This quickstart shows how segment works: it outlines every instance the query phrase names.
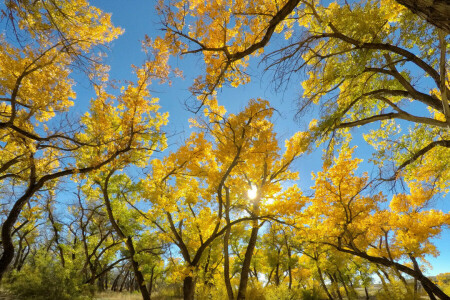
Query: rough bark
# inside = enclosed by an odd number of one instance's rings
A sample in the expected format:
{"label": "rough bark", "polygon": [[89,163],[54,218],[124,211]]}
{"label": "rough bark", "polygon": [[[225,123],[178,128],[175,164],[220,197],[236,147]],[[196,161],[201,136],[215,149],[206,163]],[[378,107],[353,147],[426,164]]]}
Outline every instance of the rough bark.
{"label": "rough bark", "polygon": [[195,283],[196,279],[191,276],[188,276],[184,279],[183,284],[183,294],[184,300],[194,300],[195,290]]}
{"label": "rough bark", "polygon": [[327,287],[325,283],[321,269],[318,264],[318,261],[316,261],[316,265],[319,276],[319,277],[322,287],[326,293],[329,300],[334,300]]}
{"label": "rough bark", "polygon": [[18,218],[22,209],[25,204],[40,187],[38,189],[35,184],[31,184],[25,193],[14,205],[5,221],[2,226],[1,233],[3,251],[2,255],[0,259],[0,280],[8,268],[14,257],[15,251],[11,235],[12,229]]}
{"label": "rough bark", "polygon": [[432,294],[442,300],[450,300],[450,297],[443,292],[438,286],[420,272],[402,264],[396,262],[384,257],[379,257],[368,255],[367,253],[339,247],[336,249],[342,252],[351,254],[365,259],[373,263],[394,269],[407,274],[416,279],[421,283],[423,287],[429,295]]}
{"label": "rough bark", "polygon": [[229,226],[230,224],[230,218],[229,214],[230,204],[229,189],[225,187],[226,193],[226,200],[225,215],[226,223],[228,227],[224,235],[224,279],[228,297],[229,300],[233,300],[234,298],[233,290],[231,284],[230,277],[229,254],[229,243],[228,245],[230,235],[231,227]]}
{"label": "rough bark", "polygon": [[248,283],[249,274],[251,263],[251,261],[256,244],[258,233],[259,228],[257,219],[256,221],[255,219],[251,233],[249,242],[246,251],[241,272],[241,276],[237,298],[237,300],[241,300],[245,299],[245,296]]}
{"label": "rough bark", "polygon": [[448,34],[450,34],[450,2],[447,0],[395,0],[399,3],[405,6],[415,14],[416,14],[431,24],[443,30]]}

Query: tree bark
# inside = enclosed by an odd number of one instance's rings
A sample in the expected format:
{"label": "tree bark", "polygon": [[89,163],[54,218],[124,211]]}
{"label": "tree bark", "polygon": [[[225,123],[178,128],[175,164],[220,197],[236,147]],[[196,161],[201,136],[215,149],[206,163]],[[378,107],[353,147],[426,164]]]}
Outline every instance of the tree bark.
{"label": "tree bark", "polygon": [[339,285],[337,280],[335,274],[331,274],[327,273],[329,278],[330,278],[331,284],[335,291],[339,299],[339,300],[343,300],[343,298],[341,294],[339,289]]}
{"label": "tree bark", "polygon": [[258,235],[259,226],[257,220],[254,220],[249,242],[246,251],[241,272],[241,276],[239,288],[237,298],[237,300],[241,300],[245,299],[246,290],[247,288],[251,261],[253,254],[254,248],[255,248]]}
{"label": "tree bark", "polygon": [[320,281],[322,286],[326,293],[329,300],[334,300],[327,287],[326,286],[321,269],[318,264],[318,262],[316,259],[316,265],[318,272]]}
{"label": "tree bark", "polygon": [[399,3],[405,6],[415,14],[416,14],[431,24],[443,30],[446,34],[450,34],[450,2],[447,0],[395,0]]}
{"label": "tree bark", "polygon": [[54,232],[54,239],[56,246],[58,249],[59,254],[61,261],[62,266],[64,269],[65,265],[64,251],[60,243],[59,229],[58,229],[53,216],[52,209],[50,202],[47,204],[48,216]]}
{"label": "tree bark", "polygon": [[287,250],[288,260],[288,269],[289,283],[288,288],[291,289],[292,287],[292,273],[291,258],[292,254],[291,253],[291,249],[288,242],[286,235],[285,233],[285,242]]}
{"label": "tree bark", "polygon": [[183,282],[183,294],[184,300],[194,300],[195,290],[195,283],[196,279],[195,278],[191,276],[186,276]]}
{"label": "tree bark", "polygon": [[[383,276],[383,275],[380,271],[377,270],[375,271],[379,278],[380,278],[383,288],[388,296],[390,297],[392,296],[388,285],[387,285],[386,281]],[[385,276],[389,279],[390,278],[386,276],[387,274],[384,275]]]}
{"label": "tree bark", "polygon": [[227,203],[225,212],[226,216],[226,222],[228,226],[228,227],[224,235],[224,251],[223,249],[224,255],[224,280],[227,292],[228,298],[229,300],[233,300],[234,298],[233,290],[231,285],[230,276],[229,255],[229,240],[231,228],[231,226],[229,226],[230,221],[229,214],[229,204],[228,189],[227,192]]}
{"label": "tree bark", "polygon": [[120,287],[119,292],[122,292],[124,287],[125,287],[125,284],[127,279],[130,272],[130,271],[128,268],[123,278],[123,280]]}
{"label": "tree bark", "polygon": [[367,286],[364,286],[365,296],[366,296],[366,300],[370,300],[369,292],[368,291]]}
{"label": "tree bark", "polygon": [[392,261],[384,257],[378,257],[369,255],[364,252],[341,248],[340,246],[336,249],[342,252],[347,253],[358,256],[367,260],[373,263],[392,268],[401,272],[405,273],[418,280],[422,285],[429,295],[437,296],[440,300],[450,300],[450,297],[443,292],[439,287],[428,278],[422,274],[422,272],[410,268],[394,261]]}
{"label": "tree bark", "polygon": [[40,187],[38,189],[35,184],[31,183],[29,187],[25,193],[14,205],[5,221],[2,226],[1,233],[3,251],[2,255],[0,259],[0,281],[12,261],[14,257],[15,251],[12,239],[11,233],[12,229],[18,218],[24,205]]}
{"label": "tree bark", "polygon": [[279,262],[277,262],[275,270],[275,285],[278,286],[280,285],[280,281],[279,268],[280,265]]}

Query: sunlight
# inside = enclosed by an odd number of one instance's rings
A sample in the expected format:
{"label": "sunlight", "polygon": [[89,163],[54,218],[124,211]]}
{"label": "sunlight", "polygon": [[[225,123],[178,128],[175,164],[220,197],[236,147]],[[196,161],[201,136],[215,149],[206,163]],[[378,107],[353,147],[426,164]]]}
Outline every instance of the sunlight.
{"label": "sunlight", "polygon": [[247,191],[247,192],[249,199],[253,200],[254,199],[256,198],[257,194],[257,187],[253,185],[252,185],[250,190]]}

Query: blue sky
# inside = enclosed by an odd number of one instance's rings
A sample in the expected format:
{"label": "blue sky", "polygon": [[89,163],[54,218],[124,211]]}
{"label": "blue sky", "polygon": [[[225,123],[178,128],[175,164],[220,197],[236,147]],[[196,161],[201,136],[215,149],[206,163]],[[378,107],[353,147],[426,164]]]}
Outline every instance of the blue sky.
{"label": "blue sky", "polygon": [[[112,43],[108,55],[107,62],[111,67],[110,75],[112,79],[124,80],[133,78],[131,64],[139,65],[144,62],[145,56],[141,49],[141,42],[146,34],[153,38],[162,33],[159,29],[159,18],[154,9],[155,1],[141,0],[128,1],[108,0],[97,0],[90,3],[112,14],[112,20],[115,26],[119,26],[125,29],[125,33]],[[260,98],[267,99],[280,113],[274,116],[277,134],[282,142],[298,130],[304,130],[310,119],[316,114],[312,112],[300,120],[294,120],[296,107],[295,102],[301,93],[300,82],[291,81],[289,88],[282,93],[275,93],[270,83],[270,73],[260,77],[261,69],[253,65],[251,73],[257,75],[249,85],[237,88],[223,88],[218,95],[219,101],[229,112],[237,112],[245,107],[250,98]],[[190,56],[182,60],[173,59],[170,63],[183,70],[186,79],[174,79],[172,86],[152,86],[153,95],[160,98],[161,110],[170,112],[168,131],[174,134],[168,142],[174,145],[180,144],[189,134],[189,126],[188,119],[195,116],[184,108],[184,102],[190,95],[188,88],[192,83],[192,79],[203,72],[200,56]],[[314,153],[296,162],[294,168],[300,172],[300,179],[299,186],[303,189],[307,189],[312,185],[311,172],[321,171],[321,150],[317,149]],[[450,272],[450,239],[450,231],[446,230],[436,242],[437,247],[441,254],[438,258],[429,258],[434,270],[426,273],[433,275],[443,272]],[[354,130],[355,142],[359,145],[354,156],[366,159],[370,156],[371,149],[366,145],[361,137],[362,130]],[[88,102],[81,99],[88,99],[93,96],[87,92],[87,83],[79,82],[76,89],[81,102],[77,104],[83,106]],[[446,212],[450,211],[450,196],[436,201],[436,207]],[[372,165],[363,165],[369,173],[377,171]],[[390,194],[386,189],[385,193]]]}

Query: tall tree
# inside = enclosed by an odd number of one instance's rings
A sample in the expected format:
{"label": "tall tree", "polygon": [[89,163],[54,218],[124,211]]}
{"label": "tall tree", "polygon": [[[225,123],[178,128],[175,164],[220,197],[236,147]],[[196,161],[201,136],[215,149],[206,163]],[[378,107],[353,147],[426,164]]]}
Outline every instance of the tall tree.
{"label": "tall tree", "polygon": [[[110,94],[107,87],[107,67],[100,62],[101,54],[92,51],[99,46],[106,45],[120,34],[121,30],[111,25],[110,16],[85,2],[86,1],[36,1],[32,3],[8,2],[10,19],[18,36],[26,36],[24,40],[8,41],[4,34],[0,41],[1,71],[0,94],[0,133],[2,146],[0,150],[0,180],[2,186],[10,184],[13,188],[11,195],[6,195],[5,203],[10,203],[7,216],[2,225],[1,233],[3,250],[0,260],[0,278],[4,273],[14,257],[14,246],[11,238],[12,230],[25,204],[43,188],[62,177],[78,174],[82,175],[115,163],[125,164],[146,156],[143,152],[136,154],[137,149],[150,149],[161,136],[159,129],[165,122],[166,115],[157,114],[158,106],[156,100],[151,98],[148,89],[151,78],[157,76],[154,66],[163,67],[158,63],[148,63],[140,69],[136,68],[137,81],[124,87],[122,93]],[[96,98],[91,101],[91,110],[78,121],[71,119],[67,113],[76,98],[73,88],[74,82],[70,77],[75,63],[80,62],[83,56],[89,63],[84,68],[95,83]]]}
{"label": "tall tree", "polygon": [[426,262],[426,255],[437,255],[436,248],[432,243],[431,239],[440,233],[443,228],[447,226],[450,215],[441,211],[426,208],[434,192],[416,182],[410,184],[410,195],[402,194],[394,195],[388,208],[383,209],[381,204],[387,200],[381,193],[374,195],[369,191],[370,185],[367,174],[356,176],[355,172],[360,160],[351,158],[352,149],[344,149],[331,167],[325,167],[324,171],[317,174],[315,180],[315,194],[310,205],[305,212],[306,235],[310,238],[312,243],[317,243],[327,245],[341,252],[360,257],[370,262],[381,266],[391,268],[402,279],[401,272],[418,280],[426,291],[431,299],[450,299],[439,287],[423,274],[419,262]]}
{"label": "tall tree", "polygon": [[[170,239],[179,249],[185,264],[181,272],[184,278],[184,299],[193,299],[197,274],[201,261],[205,259],[204,254],[214,241],[226,233],[232,226],[245,222],[250,225],[251,234],[249,239],[241,272],[241,282],[237,297],[242,300],[245,296],[250,265],[262,219],[297,209],[302,205],[302,199],[298,194],[298,188],[282,189],[281,182],[295,179],[298,175],[288,170],[292,161],[307,149],[308,134],[298,133],[286,142],[286,149],[283,155],[278,154],[280,150],[273,129],[273,125],[269,120],[273,112],[265,100],[251,100],[247,107],[240,113],[226,116],[224,110],[213,101],[205,111],[207,119],[205,122],[195,121],[192,122],[204,129],[206,133],[194,133],[183,146],[163,160],[152,160],[152,171],[144,184],[146,197],[154,205],[148,214],[166,239]],[[272,198],[278,204],[277,209],[264,204],[266,200]],[[252,186],[257,188],[257,192],[249,199],[247,192]]]}

